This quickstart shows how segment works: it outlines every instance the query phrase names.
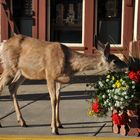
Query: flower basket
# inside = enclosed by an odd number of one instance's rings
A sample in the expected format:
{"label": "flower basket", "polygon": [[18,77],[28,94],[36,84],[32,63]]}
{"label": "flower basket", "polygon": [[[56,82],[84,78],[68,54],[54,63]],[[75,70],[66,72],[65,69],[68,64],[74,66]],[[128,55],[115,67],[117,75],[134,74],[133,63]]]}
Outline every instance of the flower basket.
{"label": "flower basket", "polygon": [[128,131],[129,115],[128,117],[127,110],[134,110],[140,106],[140,95],[139,90],[140,83],[139,85],[140,77],[140,71],[134,72],[135,71],[131,71],[127,73],[123,72],[111,72],[106,75],[102,76],[97,83],[93,84],[90,84],[91,87],[94,86],[96,90],[95,95],[93,99],[91,99],[89,111],[89,116],[102,116],[107,115],[108,111],[112,111],[112,117],[113,127],[114,125],[113,131],[116,133],[121,133],[122,135],[126,135]]}

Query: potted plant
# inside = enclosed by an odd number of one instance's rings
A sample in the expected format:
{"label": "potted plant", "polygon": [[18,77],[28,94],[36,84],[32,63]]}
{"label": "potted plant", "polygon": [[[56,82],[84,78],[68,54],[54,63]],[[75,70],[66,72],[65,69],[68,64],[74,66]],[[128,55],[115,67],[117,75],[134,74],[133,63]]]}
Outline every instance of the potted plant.
{"label": "potted plant", "polygon": [[129,119],[128,110],[134,110],[139,106],[140,102],[140,95],[137,91],[140,79],[140,71],[134,72],[135,71],[131,71],[129,72],[109,72],[108,74],[101,77],[100,77],[98,82],[94,84],[89,84],[91,87],[94,86],[96,90],[95,93],[95,97],[91,99],[90,106],[88,114],[91,116],[101,116],[106,115],[108,111],[112,111],[113,133],[121,133],[122,135],[126,135],[129,122]]}

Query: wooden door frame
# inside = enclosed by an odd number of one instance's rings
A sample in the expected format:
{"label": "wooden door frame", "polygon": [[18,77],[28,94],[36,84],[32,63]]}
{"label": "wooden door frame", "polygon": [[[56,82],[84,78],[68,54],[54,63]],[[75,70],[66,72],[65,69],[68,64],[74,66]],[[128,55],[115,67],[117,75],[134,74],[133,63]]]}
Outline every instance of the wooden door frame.
{"label": "wooden door frame", "polygon": [[0,28],[1,38],[0,39],[1,41],[4,40],[8,39],[8,22],[5,9],[4,9],[3,5],[6,5],[7,4],[5,0],[1,0],[0,3],[0,13],[1,17],[0,21],[1,19],[0,24]]}
{"label": "wooden door frame", "polygon": [[139,40],[140,42],[140,0],[138,3],[138,16],[137,29],[137,40]]}
{"label": "wooden door frame", "polygon": [[[133,39],[133,35],[134,17],[134,0],[125,0],[124,3],[124,22],[122,26],[123,26],[123,42],[121,47],[120,48],[118,47],[117,49],[111,48],[111,51],[115,53],[119,53],[121,52],[117,50],[119,50],[123,51],[123,53],[127,58],[129,54],[129,44]],[[94,43],[95,27],[96,29],[95,24],[96,21],[95,16],[95,0],[91,0],[93,1],[86,1],[85,6],[85,31],[86,31],[84,35],[85,37],[85,53],[91,54],[94,53]],[[139,4],[139,17],[138,21],[140,24],[140,1]],[[138,33],[139,34],[138,36],[140,39],[140,27]],[[129,20],[129,25],[128,23]]]}
{"label": "wooden door frame", "polygon": [[90,54],[91,54],[95,51],[93,51],[94,49],[93,45],[94,43],[95,27],[95,0],[86,0],[85,3],[85,21],[84,26],[85,30],[84,37],[84,43],[85,53]]}
{"label": "wooden door frame", "polygon": [[[133,35],[134,19],[134,0],[125,0],[124,3],[124,26],[123,24],[124,28],[123,26],[124,31],[123,32],[123,51],[125,52],[123,52],[126,57],[129,57],[129,44],[132,40],[133,42]],[[129,20],[129,24],[128,22]]]}
{"label": "wooden door frame", "polygon": [[[47,36],[47,16],[46,18],[47,12],[47,0],[32,0],[34,15],[33,14],[34,22],[35,22],[33,27],[32,30],[32,36],[39,39],[46,40]],[[90,54],[92,54],[94,51],[94,44],[95,26],[95,0],[90,0],[92,1],[86,0],[85,1],[85,21],[84,26],[85,30],[84,37],[84,49],[85,53]],[[126,55],[128,55],[128,50],[129,42],[133,40],[133,30],[134,12],[134,0],[125,0],[124,7],[124,15],[123,40],[123,49]],[[8,21],[3,8],[2,9],[2,5],[0,5],[1,22],[1,29],[0,27],[1,33],[1,40],[8,39],[8,32],[9,28],[8,25]],[[140,31],[138,31],[138,38],[140,38]],[[138,21],[140,24],[140,16],[139,16]],[[0,2],[5,2],[5,0],[1,0]],[[139,9],[139,15],[140,15],[140,7]],[[2,28],[3,26],[6,28]],[[140,30],[139,27],[138,30]],[[129,20],[129,25],[128,23]],[[13,22],[12,20],[11,22]],[[139,4],[140,6],[140,3]],[[13,25],[14,27],[14,24]]]}

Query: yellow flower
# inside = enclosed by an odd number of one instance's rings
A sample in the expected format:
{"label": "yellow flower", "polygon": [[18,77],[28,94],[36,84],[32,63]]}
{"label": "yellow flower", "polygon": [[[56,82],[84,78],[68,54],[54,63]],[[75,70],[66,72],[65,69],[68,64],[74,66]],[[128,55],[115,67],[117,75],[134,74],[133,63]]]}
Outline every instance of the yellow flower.
{"label": "yellow flower", "polygon": [[112,80],[115,80],[115,78],[116,77],[112,76]]}
{"label": "yellow flower", "polygon": [[117,83],[117,88],[120,88],[121,87],[121,83]]}
{"label": "yellow flower", "polygon": [[123,82],[123,79],[120,79],[120,82]]}
{"label": "yellow flower", "polygon": [[121,83],[118,79],[115,84],[115,87],[120,88],[121,87]]}
{"label": "yellow flower", "polygon": [[91,117],[95,115],[95,113],[91,110],[89,108],[88,112],[88,116]]}
{"label": "yellow flower", "polygon": [[119,89],[123,90],[126,90],[126,87],[122,87]]}
{"label": "yellow flower", "polygon": [[107,75],[108,80],[110,77],[110,75]]}

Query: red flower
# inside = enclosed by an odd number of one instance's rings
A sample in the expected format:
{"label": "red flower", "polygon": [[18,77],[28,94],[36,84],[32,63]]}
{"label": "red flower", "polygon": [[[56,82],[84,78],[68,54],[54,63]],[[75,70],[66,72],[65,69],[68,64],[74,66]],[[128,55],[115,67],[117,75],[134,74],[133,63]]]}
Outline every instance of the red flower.
{"label": "red flower", "polygon": [[112,120],[114,124],[121,125],[126,125],[128,122],[128,115],[125,113],[124,113],[120,115],[118,113],[114,113],[112,116]]}
{"label": "red flower", "polygon": [[139,73],[137,73],[133,71],[129,72],[129,75],[128,75],[130,79],[136,82],[138,82],[140,80],[140,76]]}
{"label": "red flower", "polygon": [[98,98],[96,98],[96,100],[92,105],[92,109],[95,113],[99,113],[99,109],[100,107],[98,102]]}
{"label": "red flower", "polygon": [[140,83],[140,69],[139,71],[138,69],[137,74],[137,75]]}
{"label": "red flower", "polygon": [[119,119],[121,119],[118,113],[114,113],[112,116],[112,120],[114,124],[121,125],[121,120]]}
{"label": "red flower", "polygon": [[140,78],[140,70],[139,71],[138,69],[137,74]]}

